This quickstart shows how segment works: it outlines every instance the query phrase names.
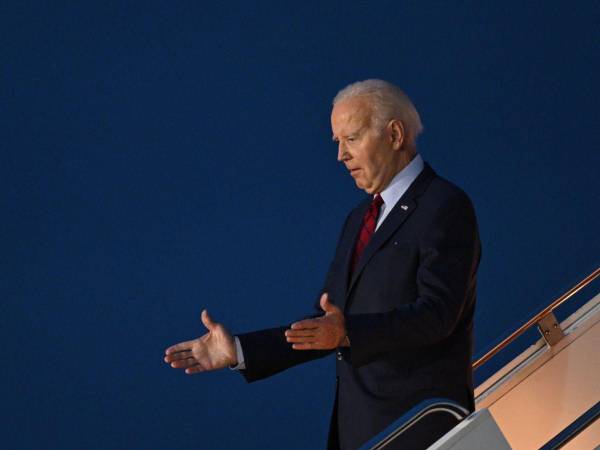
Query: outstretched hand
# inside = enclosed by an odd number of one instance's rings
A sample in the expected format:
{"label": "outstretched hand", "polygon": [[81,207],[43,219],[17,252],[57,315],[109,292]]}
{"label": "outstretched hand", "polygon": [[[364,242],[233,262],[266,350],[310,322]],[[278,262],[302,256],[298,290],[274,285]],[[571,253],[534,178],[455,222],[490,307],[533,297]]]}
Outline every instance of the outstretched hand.
{"label": "outstretched hand", "polygon": [[312,319],[307,319],[294,323],[285,333],[288,342],[293,344],[292,348],[298,350],[327,350],[348,345],[346,333],[344,314],[341,309],[329,301],[327,292],[321,296],[320,303],[321,308],[325,313],[323,316]]}
{"label": "outstretched hand", "polygon": [[169,364],[174,368],[178,368],[185,369],[185,374],[192,374],[200,372],[221,369],[237,363],[237,358],[234,339],[223,325],[213,321],[205,309],[201,315],[201,321],[209,332],[194,340],[179,343],[166,349],[165,354],[164,361]]}

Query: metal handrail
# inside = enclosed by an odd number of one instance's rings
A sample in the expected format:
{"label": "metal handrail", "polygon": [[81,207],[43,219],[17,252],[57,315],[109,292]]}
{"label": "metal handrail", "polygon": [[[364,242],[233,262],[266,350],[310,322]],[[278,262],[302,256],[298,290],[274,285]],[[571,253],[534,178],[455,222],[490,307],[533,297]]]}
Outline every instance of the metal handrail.
{"label": "metal handrail", "polygon": [[600,276],[600,266],[589,275],[554,301],[549,305],[497,345],[484,355],[473,363],[473,370],[478,368],[494,356],[527,330],[553,311],[553,310],[572,297],[582,289],[587,286],[593,281]]}
{"label": "metal handrail", "polygon": [[427,416],[434,413],[443,413],[448,414],[454,418],[458,423],[469,415],[469,411],[455,401],[444,398],[431,398],[420,403],[413,407],[385,429],[360,447],[360,450],[376,450],[383,449],[401,435],[412,428],[420,421]]}
{"label": "metal handrail", "polygon": [[600,417],[600,401],[599,401],[585,412],[542,447],[539,450],[554,450],[562,448],[590,426]]}

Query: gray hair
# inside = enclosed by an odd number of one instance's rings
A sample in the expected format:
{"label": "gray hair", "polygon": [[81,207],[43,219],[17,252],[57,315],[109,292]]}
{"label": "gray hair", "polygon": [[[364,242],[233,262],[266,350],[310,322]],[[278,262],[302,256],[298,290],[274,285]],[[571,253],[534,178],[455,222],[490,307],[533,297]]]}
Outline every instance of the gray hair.
{"label": "gray hair", "polygon": [[382,129],[386,126],[389,121],[393,119],[397,119],[401,121],[404,127],[408,142],[414,144],[418,135],[422,132],[423,128],[419,114],[411,101],[405,93],[399,88],[391,83],[383,80],[373,79],[363,80],[351,84],[339,91],[333,100],[333,106],[342,101],[355,97],[365,97],[369,103],[373,110],[373,125]]}

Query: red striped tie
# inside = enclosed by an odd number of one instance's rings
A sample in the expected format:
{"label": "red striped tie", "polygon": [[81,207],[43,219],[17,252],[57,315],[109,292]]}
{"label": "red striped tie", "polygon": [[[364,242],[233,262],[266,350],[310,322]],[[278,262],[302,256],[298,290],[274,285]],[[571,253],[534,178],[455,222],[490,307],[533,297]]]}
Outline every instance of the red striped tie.
{"label": "red striped tie", "polygon": [[383,200],[379,194],[377,194],[366,212],[364,217],[362,226],[357,243],[356,244],[352,260],[352,273],[355,270],[361,257],[363,252],[375,231],[378,216],[380,208],[383,203]]}

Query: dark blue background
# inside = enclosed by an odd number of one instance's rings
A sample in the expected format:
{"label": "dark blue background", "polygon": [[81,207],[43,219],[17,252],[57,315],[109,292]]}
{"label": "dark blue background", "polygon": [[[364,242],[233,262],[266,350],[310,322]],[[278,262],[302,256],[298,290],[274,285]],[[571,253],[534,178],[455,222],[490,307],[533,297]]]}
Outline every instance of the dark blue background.
{"label": "dark blue background", "polygon": [[[239,374],[226,372],[189,377],[161,362],[166,346],[204,333],[198,317],[203,306],[235,332],[284,323],[307,312],[321,284],[346,212],[364,196],[336,160],[336,147],[330,140],[329,117],[331,97],[348,82],[374,77],[390,80],[405,89],[420,111],[426,130],[419,142],[420,151],[439,173],[462,186],[473,198],[480,223],[483,247],[476,329],[477,355],[596,267],[598,260],[598,170],[600,166],[598,114],[598,27],[600,12],[597,2],[301,2],[277,2],[206,4],[199,2],[81,2],[10,2],[0,5],[1,211],[1,330],[5,347],[2,366],[2,448],[284,448],[318,448],[324,445],[333,395],[333,361],[327,358],[247,387]],[[482,380],[501,362],[501,358],[477,373]]]}

